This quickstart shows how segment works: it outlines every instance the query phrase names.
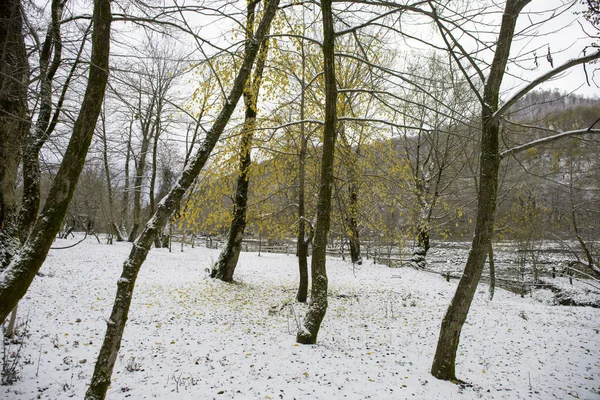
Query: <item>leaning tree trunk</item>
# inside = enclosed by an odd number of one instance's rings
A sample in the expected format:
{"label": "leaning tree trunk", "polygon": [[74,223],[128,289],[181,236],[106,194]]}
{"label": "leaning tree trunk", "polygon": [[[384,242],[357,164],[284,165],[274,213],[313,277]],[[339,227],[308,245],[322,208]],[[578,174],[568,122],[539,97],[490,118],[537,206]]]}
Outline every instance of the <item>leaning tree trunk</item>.
{"label": "leaning tree trunk", "polygon": [[328,234],[330,226],[331,201],[333,181],[333,168],[336,137],[337,108],[337,92],[335,75],[334,36],[332,5],[332,0],[322,0],[321,5],[323,24],[323,45],[324,67],[325,97],[325,120],[323,138],[323,152],[321,166],[321,180],[319,189],[316,226],[311,267],[311,277],[312,285],[310,306],[296,337],[297,342],[303,344],[315,344],[320,327],[328,305],[327,298],[328,280],[326,270],[326,249]]}
{"label": "leaning tree trunk", "polygon": [[260,46],[264,39],[268,28],[275,15],[279,1],[274,0],[269,3],[253,40],[247,48],[242,65],[236,77],[228,97],[215,121],[193,159],[182,173],[176,184],[162,200],[159,204],[156,211],[134,244],[129,256],[123,265],[123,270],[120,278],[117,283],[117,292],[103,343],[99,353],[90,385],[84,397],[89,400],[104,399],[111,380],[112,373],[118,354],[133,295],[136,278],[158,232],[162,230],[172,214],[178,209],[182,198],[202,169],[226,126],[241,96]]}
{"label": "leaning tree trunk", "polygon": [[7,0],[0,8],[0,271],[7,267],[20,246],[19,238],[16,185],[21,153],[21,144],[29,128],[29,112],[27,104],[27,91],[29,76],[29,69],[23,31],[23,18],[20,0]]}
{"label": "leaning tree trunk", "polygon": [[[257,107],[257,102],[265,64],[268,53],[268,40],[265,40],[260,51],[253,76],[248,82],[244,91],[245,119],[239,147],[240,152],[238,176],[234,200],[233,217],[226,241],[225,246],[211,272],[211,277],[227,282],[232,282],[242,246],[243,235],[246,225],[250,166],[251,166],[251,153],[254,131],[256,127]],[[255,9],[257,2],[250,2],[248,6],[246,35],[248,43],[252,40],[254,27]]]}
{"label": "leaning tree trunk", "polygon": [[492,238],[496,206],[500,157],[499,148],[499,121],[493,117],[498,107],[499,92],[506,66],[517,19],[521,10],[532,0],[508,0],[503,17],[495,54],[490,73],[485,85],[482,108],[482,132],[477,217],[474,236],[463,274],[450,305],[443,319],[431,373],[439,379],[456,380],[455,363],[461,332],[484,267],[486,257]]}
{"label": "leaning tree trunk", "polygon": [[93,135],[97,119],[101,109],[108,77],[108,67],[110,40],[110,28],[112,17],[109,0],[95,0],[93,17],[94,27],[92,38],[92,53],[90,64],[88,81],[80,112],[75,122],[71,138],[41,214],[22,248],[19,258],[14,260],[0,275],[0,322],[4,321],[6,317],[26,292],[46,257],[50,247],[59,229],[73,195],[79,177],[84,165],[86,157]]}

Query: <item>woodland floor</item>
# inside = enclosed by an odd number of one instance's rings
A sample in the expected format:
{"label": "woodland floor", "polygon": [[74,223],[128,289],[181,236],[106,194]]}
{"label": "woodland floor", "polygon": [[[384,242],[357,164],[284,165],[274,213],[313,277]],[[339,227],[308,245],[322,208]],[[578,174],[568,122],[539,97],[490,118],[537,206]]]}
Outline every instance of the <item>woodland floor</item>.
{"label": "woodland floor", "polygon": [[[434,379],[429,372],[442,317],[458,281],[445,282],[444,277],[407,268],[390,268],[369,262],[357,268],[334,257],[327,261],[330,289],[329,307],[315,347],[295,344],[296,325],[307,308],[294,302],[298,263],[293,255],[242,253],[233,285],[210,279],[205,271],[218,256],[218,250],[186,247],[184,253],[174,247],[172,254],[165,249],[153,249],[140,273],[127,328],[107,398],[112,399],[449,399],[600,399],[600,308],[552,306],[552,293],[542,289],[525,298],[500,289],[490,302],[485,284],[479,289],[462,335],[457,362],[457,376],[471,384],[465,387]],[[19,308],[23,346],[15,342],[5,346],[5,362],[18,354],[17,382],[0,387],[1,399],[50,399],[83,398],[105,330],[122,264],[131,245],[123,243],[107,246],[89,238],[79,245],[67,250],[53,250]],[[76,239],[57,240],[56,247],[74,243]]]}

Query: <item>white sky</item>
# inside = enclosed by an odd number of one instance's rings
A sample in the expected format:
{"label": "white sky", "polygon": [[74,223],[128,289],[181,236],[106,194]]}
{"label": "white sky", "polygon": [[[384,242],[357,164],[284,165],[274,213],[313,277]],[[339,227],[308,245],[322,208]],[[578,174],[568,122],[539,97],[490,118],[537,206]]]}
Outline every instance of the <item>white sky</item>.
{"label": "white sky", "polygon": [[[542,48],[537,52],[539,67],[532,71],[522,71],[523,77],[529,80],[551,70],[550,66],[546,59],[547,48],[550,47],[555,67],[562,64],[570,59],[580,57],[584,48],[594,42],[585,33],[579,23],[591,34],[598,32],[581,16],[575,15],[573,11],[585,10],[584,6],[578,3],[575,7],[569,9],[555,18],[551,23],[547,23],[539,30],[538,35],[530,40],[513,43],[513,50],[511,54],[519,54],[525,48],[530,49],[538,47]],[[589,96],[600,96],[600,73],[594,74],[594,70],[598,68],[598,64],[586,66],[591,85],[586,84],[584,71],[582,66],[576,67],[541,86],[545,89],[558,88],[563,91],[570,92],[576,89],[578,94]],[[529,24],[529,17],[536,22],[543,18],[535,12],[556,8],[571,1],[555,0],[535,0],[524,10],[527,14],[520,15],[518,26],[522,27]],[[504,88],[510,87],[512,82],[508,79]],[[534,67],[533,59],[531,59],[529,67]],[[586,54],[590,55],[593,49],[588,49]],[[545,16],[550,15],[546,11]]]}

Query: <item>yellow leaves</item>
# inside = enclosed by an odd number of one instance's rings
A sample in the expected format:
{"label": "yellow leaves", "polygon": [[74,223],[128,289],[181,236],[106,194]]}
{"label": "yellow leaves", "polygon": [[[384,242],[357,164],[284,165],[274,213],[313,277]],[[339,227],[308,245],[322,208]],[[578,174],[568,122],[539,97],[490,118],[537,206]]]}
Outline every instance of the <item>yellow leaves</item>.
{"label": "yellow leaves", "polygon": [[534,147],[527,150],[526,149],[526,153],[527,157],[532,158],[537,158],[539,155],[539,150],[535,147]]}

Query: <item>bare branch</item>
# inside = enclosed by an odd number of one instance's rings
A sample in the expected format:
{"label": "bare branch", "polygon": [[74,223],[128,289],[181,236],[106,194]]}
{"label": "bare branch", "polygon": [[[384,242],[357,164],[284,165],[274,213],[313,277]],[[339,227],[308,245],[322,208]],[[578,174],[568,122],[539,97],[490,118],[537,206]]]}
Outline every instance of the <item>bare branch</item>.
{"label": "bare branch", "polygon": [[586,134],[591,133],[600,133],[600,129],[592,129],[586,128],[584,129],[574,130],[560,133],[555,135],[539,139],[510,149],[505,151],[500,154],[501,159],[509,155],[515,154],[535,147],[553,142],[567,137]]}
{"label": "bare branch", "polygon": [[521,98],[536,87],[572,67],[592,61],[600,58],[600,50],[597,51],[591,55],[569,60],[556,68],[551,70],[537,78],[531,82],[518,92],[515,94],[498,109],[491,117],[489,123],[494,123],[516,103]]}

